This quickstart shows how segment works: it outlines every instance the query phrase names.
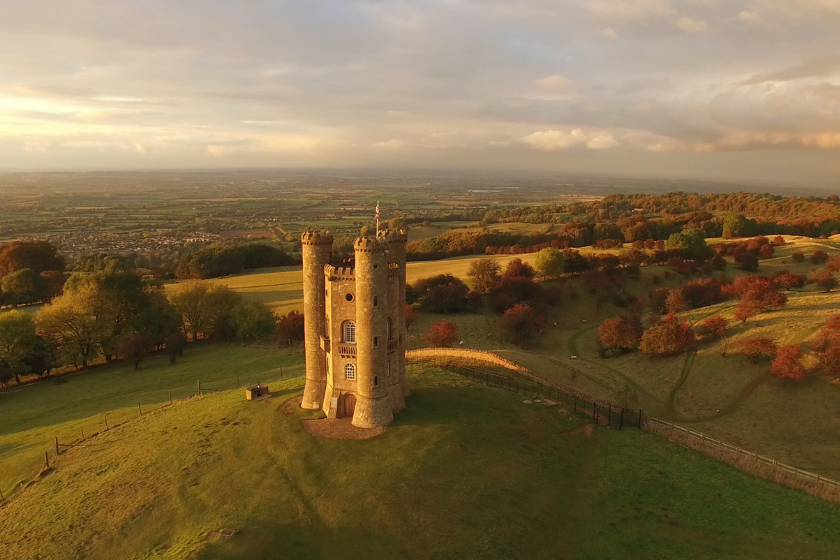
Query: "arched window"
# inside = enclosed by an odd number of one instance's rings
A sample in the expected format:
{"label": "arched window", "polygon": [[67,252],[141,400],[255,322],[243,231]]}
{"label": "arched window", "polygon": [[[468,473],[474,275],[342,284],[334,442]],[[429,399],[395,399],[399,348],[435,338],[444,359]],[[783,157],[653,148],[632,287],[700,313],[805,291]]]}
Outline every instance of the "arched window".
{"label": "arched window", "polygon": [[342,342],[349,344],[356,344],[356,330],[355,323],[351,321],[345,321],[342,326]]}
{"label": "arched window", "polygon": [[355,364],[350,363],[345,364],[345,379],[350,380],[355,380],[356,372]]}

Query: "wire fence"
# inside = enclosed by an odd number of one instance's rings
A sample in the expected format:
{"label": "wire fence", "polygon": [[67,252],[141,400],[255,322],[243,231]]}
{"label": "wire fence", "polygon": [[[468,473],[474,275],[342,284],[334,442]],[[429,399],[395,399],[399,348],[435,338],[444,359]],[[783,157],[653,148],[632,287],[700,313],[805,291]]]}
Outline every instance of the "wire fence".
{"label": "wire fence", "polygon": [[458,364],[449,360],[435,358],[423,361],[429,361],[442,368],[483,384],[519,393],[542,397],[550,404],[555,403],[564,405],[574,412],[588,416],[597,424],[620,429],[630,427],[639,429],[643,427],[643,410],[625,407],[607,401],[599,400],[587,394],[554,384],[538,378],[527,378],[522,376],[493,372]]}
{"label": "wire fence", "polygon": [[[254,378],[253,374],[209,381],[196,380],[194,384],[158,390],[153,397],[138,400],[136,404],[102,413],[73,422],[69,426],[64,424],[57,434],[42,451],[33,450],[26,452],[31,454],[34,474],[32,478],[36,479],[46,472],[55,467],[60,456],[70,449],[85,443],[108,431],[156,412],[162,409],[184,403],[195,397],[253,386],[262,383],[282,381],[303,375],[305,371],[305,364],[280,367],[270,380]],[[0,505],[21,488],[20,484],[13,488],[0,489]]]}

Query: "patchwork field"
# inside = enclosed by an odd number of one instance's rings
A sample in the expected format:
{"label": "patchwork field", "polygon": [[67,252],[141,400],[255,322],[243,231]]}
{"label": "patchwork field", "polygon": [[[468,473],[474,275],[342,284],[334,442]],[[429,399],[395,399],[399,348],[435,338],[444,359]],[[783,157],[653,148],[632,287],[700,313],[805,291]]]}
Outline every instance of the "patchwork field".
{"label": "patchwork field", "polygon": [[[475,385],[434,368],[413,366],[409,373],[413,391],[407,407],[381,436],[365,441],[318,440],[305,432],[300,420],[319,416],[296,407],[302,378],[271,384],[276,397],[262,402],[245,402],[240,390],[215,393],[147,413],[65,452],[53,470],[0,507],[0,547],[9,558],[153,558],[250,559],[283,557],[306,558],[682,558],[833,558],[840,554],[840,537],[835,529],[838,506],[756,478],[644,432],[586,428],[583,420],[555,407],[523,404],[521,395]],[[229,349],[206,349],[208,362]],[[214,533],[227,528],[238,531],[229,539]]]}

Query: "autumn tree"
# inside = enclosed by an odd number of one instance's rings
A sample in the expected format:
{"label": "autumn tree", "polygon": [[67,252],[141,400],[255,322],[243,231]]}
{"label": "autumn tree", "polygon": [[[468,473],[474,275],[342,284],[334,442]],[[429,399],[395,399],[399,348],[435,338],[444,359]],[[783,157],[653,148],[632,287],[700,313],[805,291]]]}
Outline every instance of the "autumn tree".
{"label": "autumn tree", "polygon": [[757,314],[757,311],[754,306],[749,303],[750,302],[740,301],[736,307],[733,313],[734,318],[742,323],[742,325],[745,325],[747,320]]}
{"label": "autumn tree", "polygon": [[522,346],[528,346],[534,341],[544,325],[545,321],[544,317],[529,305],[518,303],[503,313],[500,324],[503,335],[509,342]]}
{"label": "autumn tree", "polygon": [[504,271],[503,276],[507,278],[524,278],[533,279],[536,274],[534,268],[530,265],[523,262],[519,257],[509,262]]}
{"label": "autumn tree", "polygon": [[289,313],[279,318],[277,324],[278,338],[282,341],[304,341],[304,315],[297,311],[290,311]]}
{"label": "autumn tree", "polygon": [[689,309],[689,305],[681,288],[676,288],[669,290],[665,303],[665,304],[668,313],[672,314],[676,314]]}
{"label": "autumn tree", "polygon": [[703,324],[714,337],[721,340],[721,354],[724,358],[726,355],[726,344],[727,340],[726,337],[728,325],[728,321],[720,315],[714,315],[706,318],[703,322]]}
{"label": "autumn tree", "polygon": [[478,293],[485,294],[494,288],[497,284],[500,278],[501,268],[499,264],[495,259],[489,258],[481,258],[476,260],[472,261],[468,272],[468,276],[471,280],[472,290]]}
{"label": "autumn tree", "polygon": [[815,249],[810,258],[811,263],[816,265],[823,264],[828,260],[828,254],[821,249]]}
{"label": "autumn tree", "polygon": [[788,378],[796,380],[804,379],[806,373],[805,369],[801,362],[802,354],[800,345],[789,345],[779,347],[776,354],[776,357],[772,363],[770,373],[780,378]]}
{"label": "autumn tree", "polygon": [[662,356],[671,355],[681,352],[691,347],[695,341],[694,333],[685,319],[671,314],[657,324],[646,330],[642,337],[640,348],[644,353]]}
{"label": "autumn tree", "polygon": [[120,354],[123,359],[133,362],[135,370],[139,369],[142,359],[146,357],[152,348],[152,342],[148,335],[141,333],[133,333],[122,342],[120,349]]}
{"label": "autumn tree", "polygon": [[776,345],[774,341],[767,337],[757,335],[739,339],[736,344],[736,348],[738,353],[745,355],[750,363],[757,363],[759,357],[763,356],[772,357],[776,352]]}
{"label": "autumn tree", "polygon": [[808,342],[811,351],[817,358],[826,372],[833,374],[840,373],[840,316],[833,316],[828,319],[825,326]]}
{"label": "autumn tree", "polygon": [[830,269],[822,268],[811,272],[808,277],[809,281],[815,284],[823,291],[827,293],[831,292],[832,289],[836,289],[840,283],[838,281]]}
{"label": "autumn tree", "polygon": [[796,250],[791,254],[791,258],[792,262],[796,263],[800,263],[804,261],[805,257],[804,253],[800,250]]}
{"label": "autumn tree", "polygon": [[637,314],[630,316],[621,316],[603,321],[598,329],[599,341],[604,347],[611,349],[618,349],[623,352],[638,347],[641,341],[642,335],[644,330]]}
{"label": "autumn tree", "polygon": [[433,348],[438,348],[451,347],[458,341],[457,326],[454,322],[447,321],[443,321],[431,325],[427,331],[420,338]]}
{"label": "autumn tree", "polygon": [[418,305],[421,309],[434,313],[453,313],[465,310],[469,305],[469,289],[463,281],[449,274],[445,274],[419,280],[412,285],[417,298]]}

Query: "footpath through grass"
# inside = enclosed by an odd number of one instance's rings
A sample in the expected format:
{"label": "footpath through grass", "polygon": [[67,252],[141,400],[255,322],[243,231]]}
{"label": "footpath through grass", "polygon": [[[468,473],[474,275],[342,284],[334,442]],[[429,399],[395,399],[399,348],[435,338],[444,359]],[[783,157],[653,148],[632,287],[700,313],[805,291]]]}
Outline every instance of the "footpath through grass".
{"label": "footpath through grass", "polygon": [[[570,559],[673,558],[837,558],[840,553],[840,536],[835,529],[839,506],[766,482],[644,432],[597,429],[588,437],[582,420],[554,407],[523,404],[521,395],[474,385],[435,368],[411,366],[412,394],[405,409],[382,435],[366,441],[317,440],[304,431],[299,420],[314,416],[285,401],[300,393],[302,378],[273,385],[278,398],[248,403],[239,391],[212,394],[162,409],[110,431],[64,454],[56,470],[0,508],[0,548],[9,558],[199,558],[203,559],[316,558],[566,558]],[[224,528],[239,530],[232,538],[207,539],[204,534]]]}
{"label": "footpath through grass", "polygon": [[0,391],[0,488],[7,497],[32,480],[44,462],[44,452],[57,436],[60,443],[69,443],[81,437],[83,430],[86,436],[104,429],[106,420],[112,426],[169,403],[171,399],[182,399],[195,394],[199,380],[203,391],[230,389],[242,384],[265,381],[291,375],[300,375],[303,369],[303,353],[299,351],[196,343],[186,346],[185,355],[172,365],[164,355],[144,360],[136,371],[131,363],[119,362],[74,374],[44,379],[38,382]]}

